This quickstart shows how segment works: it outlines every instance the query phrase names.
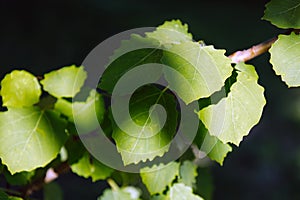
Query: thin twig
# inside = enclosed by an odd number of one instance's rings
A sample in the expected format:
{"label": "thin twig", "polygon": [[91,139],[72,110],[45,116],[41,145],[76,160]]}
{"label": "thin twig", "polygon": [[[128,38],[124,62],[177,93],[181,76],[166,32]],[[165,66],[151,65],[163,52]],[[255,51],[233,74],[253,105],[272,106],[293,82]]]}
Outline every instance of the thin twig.
{"label": "thin twig", "polygon": [[244,50],[238,51],[230,55],[229,57],[232,61],[232,63],[234,63],[245,62],[254,58],[268,51],[272,44],[276,41],[278,37],[277,36],[272,38],[271,39],[254,46],[251,47],[251,48]]}
{"label": "thin twig", "polygon": [[[232,61],[232,63],[246,62],[266,52],[270,49],[272,45],[278,38],[278,36],[276,36],[272,38],[259,44],[255,45],[248,49],[235,52],[229,56],[228,56]],[[299,29],[292,29],[290,30],[289,30],[285,33],[282,34],[288,35],[292,32],[299,33]]]}

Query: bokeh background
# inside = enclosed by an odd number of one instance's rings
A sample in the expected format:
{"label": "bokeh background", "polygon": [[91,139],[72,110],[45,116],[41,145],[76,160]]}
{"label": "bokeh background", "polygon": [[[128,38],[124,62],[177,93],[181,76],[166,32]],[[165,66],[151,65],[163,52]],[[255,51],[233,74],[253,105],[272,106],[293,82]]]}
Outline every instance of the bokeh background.
{"label": "bokeh background", "polygon": [[[247,48],[285,31],[276,28],[268,22],[261,20],[266,0],[223,1],[209,0],[204,1],[180,0],[165,1],[115,0],[70,0],[34,1],[0,0],[0,78],[13,69],[26,69],[37,75],[41,75],[50,70],[73,64],[80,65],[87,54],[98,44],[110,36],[129,29],[141,27],[152,27],[162,24],[165,20],[179,19],[188,24],[195,40],[204,40],[206,44],[212,44],[217,48],[225,48],[228,55],[237,50]],[[265,94],[268,102],[264,110],[264,114],[260,122],[234,151],[227,156],[223,168],[214,163],[211,168],[214,188],[213,199],[300,199],[300,89],[294,88],[288,89],[286,85],[280,81],[280,77],[275,76],[270,64],[268,64],[269,54],[267,53],[254,59],[248,63],[254,64],[260,76],[259,82],[266,88]],[[65,199],[96,199],[101,193],[106,184],[102,182],[92,183],[73,174],[68,174],[61,177],[58,182],[63,189]]]}

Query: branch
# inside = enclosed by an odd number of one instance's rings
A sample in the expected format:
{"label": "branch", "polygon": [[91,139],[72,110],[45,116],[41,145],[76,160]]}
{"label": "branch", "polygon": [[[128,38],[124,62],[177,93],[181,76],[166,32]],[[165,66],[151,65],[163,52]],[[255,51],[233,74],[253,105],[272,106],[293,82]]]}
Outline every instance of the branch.
{"label": "branch", "polygon": [[70,170],[70,167],[68,163],[67,162],[63,162],[58,166],[54,168],[49,168],[47,171],[45,176],[38,179],[37,179],[30,184],[26,187],[24,189],[22,193],[23,195],[21,196],[27,197],[31,195],[34,191],[37,191],[43,188],[44,185],[53,181],[59,177],[59,175],[66,173]]}
{"label": "branch", "polygon": [[[256,45],[248,49],[235,52],[229,56],[228,56],[232,61],[232,63],[246,62],[268,51],[272,45],[278,38],[278,36],[275,36],[275,37]],[[292,32],[299,33],[300,31],[299,29],[292,29],[283,34],[287,35],[291,33]]]}

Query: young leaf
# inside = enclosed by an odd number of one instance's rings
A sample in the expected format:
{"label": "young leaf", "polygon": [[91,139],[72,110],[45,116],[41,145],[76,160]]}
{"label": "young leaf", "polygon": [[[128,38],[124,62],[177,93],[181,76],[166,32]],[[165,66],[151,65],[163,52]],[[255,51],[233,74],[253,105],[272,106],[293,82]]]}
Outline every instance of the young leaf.
{"label": "young leaf", "polygon": [[234,145],[239,145],[243,137],[247,135],[252,127],[258,123],[262,114],[263,108],[266,103],[263,92],[264,92],[264,88],[257,83],[258,77],[253,66],[251,65],[247,65],[243,63],[239,63],[236,67],[238,71],[237,81],[232,85],[231,90],[228,97],[224,98],[219,102],[215,105],[211,105],[203,109],[199,113],[199,117],[211,135],[215,136],[219,139],[224,143],[230,142],[236,144]]}
{"label": "young leaf", "polygon": [[210,135],[208,131],[200,121],[198,132],[194,141],[198,146],[200,150],[200,151],[204,152],[209,158],[216,161],[221,165],[223,165],[223,162],[228,153],[232,151],[232,149],[230,145],[229,144],[225,144],[218,139],[217,137]]}
{"label": "young leaf", "polygon": [[[296,33],[291,33],[291,35],[279,35],[278,39],[272,46],[269,51],[271,55],[271,57],[270,61],[273,66],[273,68],[277,75],[280,75],[283,81],[290,87],[296,87],[300,86],[300,50],[299,52],[300,46],[300,35],[294,34]],[[300,12],[300,8],[299,6],[299,10]]]}
{"label": "young leaf", "polygon": [[185,186],[185,185],[181,183],[176,183],[178,184],[174,184],[170,189],[170,200],[204,200],[201,197],[194,194],[193,195],[192,189],[191,187]]}
{"label": "young leaf", "polygon": [[0,156],[2,163],[6,165],[12,174],[23,171],[30,171],[39,167],[43,167],[56,157],[67,138],[65,131],[66,124],[65,120],[61,119],[58,113],[50,110],[41,110],[36,107],[31,107],[27,108],[10,108],[8,111],[0,113]]}
{"label": "young leaf", "polygon": [[196,182],[196,178],[198,174],[197,173],[197,166],[192,162],[188,160],[186,160],[180,167],[180,177],[179,182],[180,182],[186,185],[186,186],[193,187]]}
{"label": "young leaf", "polygon": [[[122,159],[124,164],[127,165],[131,163],[137,163],[141,161],[152,160],[157,156],[162,156],[168,151],[170,143],[176,131],[177,121],[177,113],[175,100],[173,96],[153,86],[145,86],[136,91],[132,96],[129,107],[131,117],[133,122],[143,127],[143,129],[139,132],[134,132],[126,133],[119,128],[115,123],[113,126],[113,139],[115,140],[118,151],[121,153]],[[165,108],[167,117],[166,122],[160,131],[159,123],[160,125],[160,116],[151,113],[151,107],[155,104],[160,104]],[[122,122],[123,126],[130,128],[132,124],[130,120]],[[145,128],[148,126],[153,126],[149,128]],[[124,112],[121,109],[120,112]]]}
{"label": "young leaf", "polygon": [[87,178],[91,177],[93,182],[100,180],[103,180],[110,176],[113,171],[114,170],[110,168],[99,162],[98,160],[94,159],[86,152],[83,156],[78,162],[71,165],[71,168],[73,172],[82,177]]}
{"label": "young leaf", "polygon": [[226,50],[217,50],[212,47],[214,46],[203,46],[195,42],[188,41],[177,45],[173,45],[168,51],[165,51],[162,59],[162,63],[176,70],[165,69],[165,75],[171,89],[173,89],[186,104],[190,103],[201,98],[207,97],[222,88],[226,79],[231,76],[232,71],[231,62],[224,54]]}
{"label": "young leaf", "polygon": [[103,196],[99,197],[98,200],[140,200],[140,198],[139,197],[141,192],[137,189],[133,187],[129,186],[127,187],[121,188],[115,189],[117,190],[111,189],[106,189],[104,192]]}
{"label": "young leaf", "polygon": [[[94,130],[98,127],[102,120],[105,112],[104,103],[102,96],[94,90],[91,90],[89,95],[85,102],[84,102],[75,101],[72,103],[64,99],[58,99],[54,106],[56,110],[68,117],[69,121],[74,123],[75,122],[76,122],[76,126],[80,131],[80,133],[87,133]],[[97,117],[98,118],[93,118],[93,113],[96,113]]]}
{"label": "young leaf", "polygon": [[167,21],[162,25],[158,27],[157,28],[154,32],[149,32],[145,35],[149,38],[153,38],[159,41],[161,45],[164,45],[165,47],[169,47],[174,44],[177,44],[188,41],[192,41],[192,36],[188,31],[188,25],[186,24],[182,24],[180,20],[174,20],[170,21]]}
{"label": "young leaf", "polygon": [[158,193],[160,194],[165,190],[167,186],[171,186],[172,181],[177,177],[175,176],[179,176],[179,163],[173,162],[171,162],[166,165],[162,164],[161,164],[157,166],[156,165],[150,168],[148,167],[142,168],[140,171],[140,175],[144,184],[145,184],[148,190],[151,195]]}
{"label": "young leaf", "polygon": [[266,4],[266,8],[265,13],[263,17],[263,19],[270,21],[273,24],[280,28],[292,28],[299,29],[300,27],[300,0],[271,0],[270,2]]}
{"label": "young leaf", "polygon": [[3,102],[3,106],[12,107],[17,107],[30,106],[34,104],[39,102],[39,100],[41,93],[41,88],[39,83],[36,77],[35,77],[30,73],[26,71],[22,70],[15,70],[8,74],[7,74],[1,82],[1,94]]}
{"label": "young leaf", "polygon": [[43,89],[49,93],[50,94],[58,98],[63,97],[73,97],[79,92],[81,87],[83,86],[84,82],[87,77],[87,74],[82,66],[80,67],[76,67],[75,65],[71,65],[73,66],[64,67],[60,69],[53,71],[49,73],[45,74],[44,78],[41,82],[42,86],[43,84]]}

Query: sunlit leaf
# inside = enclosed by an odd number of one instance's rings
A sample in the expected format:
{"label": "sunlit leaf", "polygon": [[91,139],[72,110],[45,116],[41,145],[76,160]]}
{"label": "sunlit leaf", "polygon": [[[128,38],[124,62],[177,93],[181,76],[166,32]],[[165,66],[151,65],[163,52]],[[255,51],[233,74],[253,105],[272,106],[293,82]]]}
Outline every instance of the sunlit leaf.
{"label": "sunlit leaf", "polygon": [[93,182],[100,180],[103,180],[110,176],[113,171],[114,170],[106,166],[97,160],[93,158],[86,152],[83,156],[78,162],[71,165],[71,167],[72,171],[80,176],[84,176],[82,177],[87,178],[91,177]]}
{"label": "sunlit leaf", "polygon": [[179,163],[173,162],[170,163],[166,165],[162,164],[161,164],[157,166],[156,165],[150,168],[148,167],[142,168],[140,171],[140,175],[144,184],[145,184],[148,190],[151,195],[158,193],[162,193],[166,188],[167,186],[171,186],[172,181],[177,177],[175,176],[179,176]]}
{"label": "sunlit leaf", "polygon": [[291,33],[291,35],[279,35],[279,36],[278,40],[274,43],[269,51],[271,55],[271,57],[270,61],[273,66],[273,68],[277,75],[280,75],[283,81],[290,87],[296,87],[300,86],[300,35],[294,34],[296,33]]}
{"label": "sunlit leaf", "polygon": [[43,167],[56,157],[67,138],[67,136],[65,132],[66,122],[59,117],[59,114],[50,110],[41,110],[36,107],[31,107],[27,108],[10,108],[8,111],[0,113],[0,156],[2,163],[6,165],[12,174],[23,171],[30,171],[39,167]]}
{"label": "sunlit leaf", "polygon": [[14,70],[14,71],[6,75],[4,78],[1,82],[1,94],[3,102],[3,106],[12,107],[17,107],[30,106],[38,102],[41,94],[41,88],[37,78],[28,72],[23,70]]}
{"label": "sunlit leaf", "polygon": [[227,97],[223,99],[215,105],[211,105],[203,109],[199,113],[199,117],[211,135],[215,136],[224,143],[230,142],[239,145],[245,135],[247,136],[252,127],[258,123],[262,114],[263,108],[266,103],[264,96],[264,88],[257,83],[258,77],[253,66],[240,63],[235,67],[238,71],[237,81],[232,86],[230,92]]}
{"label": "sunlit leaf", "polygon": [[59,98],[60,97],[73,97],[79,92],[81,87],[83,86],[84,82],[87,77],[87,73],[85,71],[83,67],[77,67],[74,65],[71,66],[62,68],[48,73],[44,75],[44,79],[41,82],[42,86],[43,84],[43,89],[52,95]]}

